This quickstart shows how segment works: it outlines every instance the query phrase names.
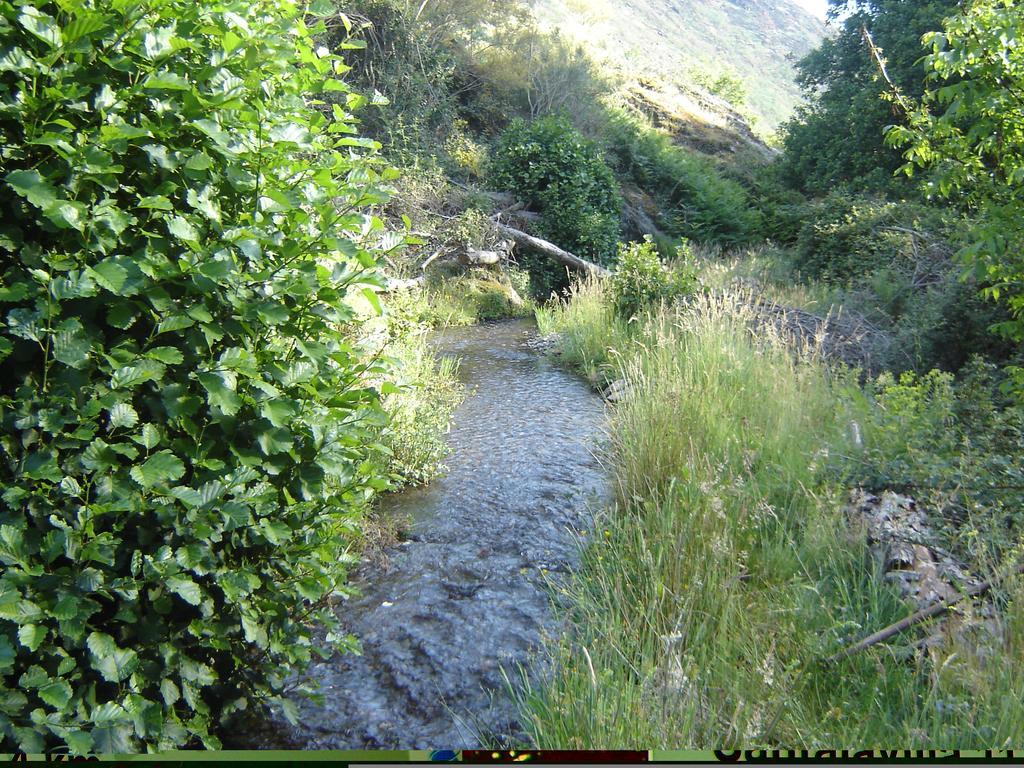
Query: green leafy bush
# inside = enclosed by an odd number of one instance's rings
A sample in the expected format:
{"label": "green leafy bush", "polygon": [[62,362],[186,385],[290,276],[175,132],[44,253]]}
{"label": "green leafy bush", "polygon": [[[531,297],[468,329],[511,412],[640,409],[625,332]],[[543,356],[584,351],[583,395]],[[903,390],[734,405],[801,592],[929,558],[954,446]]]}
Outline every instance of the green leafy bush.
{"label": "green leafy bush", "polygon": [[670,266],[663,264],[658,255],[657,248],[649,236],[643,241],[621,245],[615,272],[611,279],[612,296],[616,314],[628,320],[661,301],[670,301],[693,293],[697,286],[696,271],[688,242],[683,241],[677,251],[677,262]]}
{"label": "green leafy bush", "polygon": [[381,199],[367,141],[353,136],[352,116],[335,105],[332,120],[305,102],[308,93],[347,90],[335,74],[341,60],[314,50],[312,20],[303,7],[269,1],[208,3],[168,0],[159,4],[66,1],[0,3],[0,132],[5,173],[0,188],[0,353],[6,372],[0,384],[0,727],[4,744],[32,752],[63,742],[78,754],[219,743],[209,729],[247,703],[277,698],[287,674],[313,656],[312,622],[326,624],[331,645],[339,641],[326,598],[343,588],[354,509],[385,482],[368,470],[366,443],[382,420],[379,398],[364,374],[379,375],[341,333],[352,320],[345,293],[371,278],[376,258],[367,247],[381,226],[364,208]]}
{"label": "green leafy bush", "polygon": [[738,109],[744,107],[748,99],[749,91],[743,79],[736,71],[727,67],[714,73],[698,68],[691,71],[690,76],[694,82],[709,92],[720,97]]}
{"label": "green leafy bush", "polygon": [[[617,182],[595,145],[582,137],[564,117],[547,117],[530,123],[520,120],[514,121],[499,139],[492,164],[492,177],[496,185],[513,193],[525,204],[540,211],[540,233],[563,248],[585,258],[608,264],[615,254],[622,205]],[[525,261],[532,274],[547,269],[554,285],[563,287],[568,284],[564,271],[547,263]]]}
{"label": "green leafy bush", "polygon": [[905,230],[913,225],[913,213],[896,203],[833,192],[812,210],[798,236],[797,249],[800,270],[808,277],[834,283],[842,283],[856,277],[866,276],[877,270],[895,264],[904,253],[912,248],[910,236]]}
{"label": "green leafy bush", "polygon": [[962,279],[955,257],[957,240],[970,224],[940,209],[913,203],[898,203],[836,192],[816,204],[800,231],[792,262],[802,279],[822,282],[834,287],[836,302],[865,316],[895,340],[884,363],[888,368],[925,370],[937,366],[953,371],[963,365],[972,354],[982,352],[1006,361],[1014,352],[1012,344],[1004,343],[987,329],[1008,316],[1006,310],[977,296],[977,282]]}

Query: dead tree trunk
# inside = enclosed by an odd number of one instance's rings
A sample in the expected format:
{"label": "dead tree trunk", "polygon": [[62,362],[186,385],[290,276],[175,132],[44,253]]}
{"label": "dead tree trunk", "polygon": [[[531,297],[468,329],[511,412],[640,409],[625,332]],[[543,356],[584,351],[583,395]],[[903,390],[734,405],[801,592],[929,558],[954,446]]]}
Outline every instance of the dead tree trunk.
{"label": "dead tree trunk", "polygon": [[510,238],[519,245],[547,256],[575,270],[582,271],[597,277],[608,277],[611,273],[607,269],[599,265],[588,261],[560,248],[554,244],[495,221],[496,228],[504,235]]}

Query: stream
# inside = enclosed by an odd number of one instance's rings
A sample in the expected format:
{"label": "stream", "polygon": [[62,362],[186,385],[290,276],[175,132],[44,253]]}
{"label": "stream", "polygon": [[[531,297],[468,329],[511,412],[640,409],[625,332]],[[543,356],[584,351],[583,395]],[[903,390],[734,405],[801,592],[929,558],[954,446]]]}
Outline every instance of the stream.
{"label": "stream", "polygon": [[585,383],[554,365],[527,346],[536,328],[525,320],[440,331],[435,338],[438,353],[457,357],[468,395],[454,415],[445,474],[429,485],[388,496],[385,511],[412,519],[408,538],[387,552],[387,567],[364,567],[352,577],[361,594],[337,608],[347,629],[361,639],[362,655],[339,655],[313,666],[307,674],[319,682],[326,703],[300,702],[298,726],[279,725],[280,746],[310,749],[460,749],[523,741],[503,672],[515,682],[520,664],[535,677],[543,673],[542,642],[564,630],[551,605],[555,589],[577,565],[580,540],[590,528],[590,511],[608,496],[610,480],[594,455],[606,424],[603,402]]}

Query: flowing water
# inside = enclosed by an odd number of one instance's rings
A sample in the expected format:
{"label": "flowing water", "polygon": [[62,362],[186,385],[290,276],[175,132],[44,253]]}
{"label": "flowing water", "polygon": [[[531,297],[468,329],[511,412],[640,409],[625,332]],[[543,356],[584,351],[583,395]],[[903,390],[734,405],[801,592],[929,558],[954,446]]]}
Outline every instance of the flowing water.
{"label": "flowing water", "polygon": [[412,518],[410,536],[388,553],[387,568],[366,568],[354,578],[362,593],[338,608],[348,630],[361,639],[363,654],[338,656],[312,667],[310,675],[320,682],[325,704],[301,703],[299,725],[285,728],[288,745],[316,749],[388,748],[392,749],[469,748],[480,745],[481,737],[494,742],[520,740],[515,710],[507,694],[503,670],[515,681],[519,664],[539,675],[544,664],[537,652],[544,638],[563,630],[552,608],[552,592],[577,563],[581,535],[589,529],[589,511],[608,494],[608,479],[594,455],[605,423],[603,403],[585,384],[541,357],[526,344],[534,332],[532,324],[518,321],[443,331],[436,339],[439,353],[457,357],[468,397],[455,414],[449,440],[448,472],[428,486],[392,495],[384,504],[388,512]]}

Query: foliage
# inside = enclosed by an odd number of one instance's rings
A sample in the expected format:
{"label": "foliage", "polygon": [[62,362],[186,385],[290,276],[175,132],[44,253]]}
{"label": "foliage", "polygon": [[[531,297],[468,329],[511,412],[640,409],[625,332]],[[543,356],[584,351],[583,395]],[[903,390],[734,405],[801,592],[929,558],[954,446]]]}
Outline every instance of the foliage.
{"label": "foliage", "polygon": [[327,91],[360,101],[334,73],[344,69],[340,59],[315,50],[313,38],[321,29],[303,7],[271,2],[88,3],[0,3],[4,53],[0,61],[0,132],[5,172],[0,189],[0,354],[8,371],[0,385],[0,561],[0,672],[3,676],[0,721],[5,743],[33,752],[62,741],[78,754],[219,743],[209,730],[240,707],[280,695],[290,671],[303,666],[317,650],[309,623],[325,625],[330,646],[340,642],[326,599],[343,587],[355,508],[385,482],[364,462],[383,411],[365,375],[381,375],[341,334],[352,319],[345,292],[371,279],[381,225],[365,208],[382,199],[369,141],[355,137],[350,112],[336,104],[332,119],[306,105],[305,95]]}
{"label": "foliage", "polygon": [[714,75],[702,69],[697,69],[692,72],[691,76],[696,83],[709,92],[720,97],[736,108],[742,108],[746,103],[748,96],[748,89],[742,77],[732,69],[726,68]]}
{"label": "foliage", "polygon": [[392,488],[427,483],[440,472],[449,447],[445,439],[453,412],[462,399],[463,389],[457,378],[458,360],[449,357],[439,358],[430,351],[422,335],[414,334],[407,327],[400,330],[404,337],[389,350],[395,363],[394,383],[397,389],[384,397],[383,406],[389,417],[381,440],[387,448],[387,468],[392,477]]}
{"label": "foliage", "polygon": [[892,106],[882,97],[888,87],[881,79],[860,31],[865,26],[885,55],[890,78],[906,93],[919,96],[924,90],[924,72],[918,63],[921,56],[920,36],[939,27],[942,18],[957,6],[957,0],[858,0],[853,4],[833,0],[834,13],[845,13],[837,33],[824,39],[822,45],[798,63],[798,81],[808,101],[784,127],[784,151],[779,168],[789,184],[808,193],[824,194],[841,184],[882,193],[899,186],[892,176],[901,163],[898,153],[885,146],[882,136],[884,128],[893,122]]}
{"label": "foliage", "polygon": [[912,233],[921,231],[941,234],[948,228],[939,210],[835,192],[815,204],[797,237],[797,261],[802,272],[808,277],[831,283],[843,283],[853,278],[868,275],[882,268],[896,266],[899,262],[913,260],[918,245]]}
{"label": "foliage", "polygon": [[747,188],[751,206],[755,208],[760,217],[758,232],[764,239],[777,245],[788,246],[794,245],[806,220],[812,216],[812,202],[801,193],[786,184],[778,161],[770,165],[755,169],[742,180]]}
{"label": "foliage", "polygon": [[471,69],[479,79],[479,89],[474,95],[471,108],[480,127],[504,125],[509,114],[517,114],[532,119],[561,114],[571,114],[577,126],[586,121],[589,114],[596,112],[599,98],[607,89],[607,85],[582,47],[572,44],[557,33],[544,31],[532,19],[513,26],[506,24],[498,28],[491,45],[481,49],[472,59]]}
{"label": "foliage", "polygon": [[[497,23],[511,23],[521,17],[521,3],[517,0],[434,0],[422,3],[409,3],[404,0],[356,0],[345,5],[345,11],[359,27],[367,46],[348,57],[353,85],[369,94],[379,94],[375,101],[389,103],[391,108],[366,115],[366,133],[379,139],[392,159],[403,164],[413,163],[422,156],[443,155],[446,141],[464,119],[463,99],[477,87],[476,79],[467,65],[470,50],[479,40],[484,30]],[[347,43],[350,31],[342,24],[332,25],[324,41],[331,50]]]}
{"label": "foliage", "polygon": [[[514,121],[499,139],[493,159],[492,175],[494,184],[515,194],[520,201],[541,212],[540,233],[561,247],[582,257],[607,264],[614,256],[619,228],[621,201],[616,180],[595,144],[586,140],[563,117],[546,117],[530,123],[520,120]],[[548,267],[559,284],[557,267]]]}
{"label": "foliage", "polygon": [[466,249],[485,249],[489,238],[493,233],[494,227],[488,216],[479,209],[470,207],[458,214],[447,227],[446,232],[450,239],[460,244]]}
{"label": "foliage", "polygon": [[482,179],[485,175],[489,157],[487,146],[474,138],[467,131],[468,125],[465,120],[458,119],[454,123],[450,135],[444,140],[444,151],[454,164],[454,170],[462,175],[475,179]]}
{"label": "foliage", "polygon": [[999,392],[1003,378],[994,365],[976,357],[965,367],[959,379],[935,370],[919,376],[907,372],[897,378],[887,373],[867,385],[865,401],[854,407],[853,414],[863,429],[864,447],[852,471],[874,489],[899,489],[911,494],[925,507],[937,513],[937,523],[946,525],[948,536],[964,560],[988,568],[999,564],[1019,543],[1024,532],[1024,476],[1017,458],[1024,443],[1024,411],[1019,404],[1008,403]]}
{"label": "foliage", "polygon": [[380,138],[389,154],[405,165],[436,157],[453,171],[480,177],[485,169],[483,145],[472,136],[500,132],[514,116],[534,118],[568,111],[577,119],[598,111],[598,100],[606,85],[582,49],[539,27],[525,0],[433,0],[421,4],[400,0],[356,0],[345,8],[365,26],[366,50],[352,57],[354,84],[369,92],[380,92],[393,107],[368,117],[368,133]]}
{"label": "foliage", "polygon": [[604,135],[610,163],[621,176],[631,180],[657,200],[664,213],[659,219],[658,225],[672,236],[689,238],[699,242],[712,242],[724,247],[747,243],[758,236],[761,223],[759,214],[752,206],[745,189],[741,184],[726,177],[712,161],[674,145],[667,134],[649,127],[641,120],[625,112],[611,113]]}
{"label": "foliage", "polygon": [[627,321],[645,310],[653,308],[662,302],[670,302],[693,293],[698,285],[690,245],[685,239],[677,248],[677,260],[671,265],[663,264],[650,237],[646,237],[644,241],[620,245],[619,255],[611,281],[612,302],[618,315]]}
{"label": "foliage", "polygon": [[1005,301],[1013,317],[998,328],[1017,343],[1024,339],[1024,239],[1022,182],[1024,175],[1024,107],[1020,94],[1024,83],[1024,55],[1018,42],[1024,35],[1024,8],[1009,0],[977,0],[943,22],[942,31],[925,36],[932,52],[926,59],[929,89],[916,105],[902,95],[897,102],[909,109],[908,125],[893,127],[887,136],[892,144],[907,146],[905,170],[909,176],[917,165],[930,170],[926,188],[929,194],[956,200],[978,215],[968,244],[959,254],[991,297]]}
{"label": "foliage", "polygon": [[831,295],[819,311],[828,310],[828,304],[858,313],[887,335],[892,344],[875,352],[878,362],[896,370],[926,370],[934,366],[956,371],[974,353],[984,353],[994,360],[1011,360],[1015,350],[987,331],[990,326],[1007,318],[1004,310],[978,296],[974,280],[961,280],[953,257],[966,222],[954,214],[920,204],[887,202],[879,199],[852,196],[836,192],[816,203],[800,232],[791,260],[797,278],[812,286],[820,281],[831,288]]}

